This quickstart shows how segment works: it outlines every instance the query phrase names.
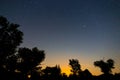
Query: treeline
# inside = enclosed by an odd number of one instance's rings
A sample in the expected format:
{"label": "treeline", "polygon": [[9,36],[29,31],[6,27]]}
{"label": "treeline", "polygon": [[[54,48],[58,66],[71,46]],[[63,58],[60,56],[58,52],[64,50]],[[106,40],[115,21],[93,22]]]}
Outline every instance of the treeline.
{"label": "treeline", "polygon": [[0,80],[120,80],[120,73],[112,74],[112,70],[114,67],[114,60],[110,59],[109,58],[106,62],[102,60],[94,62],[94,65],[100,68],[103,73],[103,74],[98,76],[94,76],[90,73],[88,69],[82,70],[81,69],[81,65],[80,65],[78,60],[76,59],[71,59],[69,60],[69,64],[71,68],[71,73],[68,77],[65,73],[61,73],[61,69],[60,66],[56,65],[57,66],[51,67],[48,66],[44,69],[42,69],[41,62],[44,61],[45,57],[45,55],[44,50],[40,50],[36,47],[35,47],[31,49],[24,47],[19,47],[23,40],[23,32],[18,29],[19,27],[19,25],[18,24],[10,23],[5,17],[1,16],[0,17]]}

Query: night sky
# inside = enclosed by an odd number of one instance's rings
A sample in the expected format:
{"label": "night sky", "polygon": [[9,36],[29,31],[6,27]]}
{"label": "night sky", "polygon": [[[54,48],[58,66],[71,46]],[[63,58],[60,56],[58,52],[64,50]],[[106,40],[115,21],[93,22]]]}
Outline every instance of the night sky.
{"label": "night sky", "polygon": [[83,70],[87,68],[94,74],[96,75],[101,74],[101,73],[100,69],[94,66],[93,63],[94,61],[103,59],[106,60],[110,58],[111,58],[116,61],[115,62],[115,66],[116,68],[112,71],[115,72],[120,72],[120,19],[120,0],[0,0],[0,15],[4,16],[5,17],[11,22],[15,23],[20,24],[20,29],[24,34],[24,38],[23,42],[21,46],[30,48],[37,47],[40,49],[45,50],[46,57],[44,62],[42,62],[42,66],[55,66],[57,63],[61,67],[63,72],[69,73],[70,71],[69,63],[69,59],[78,59],[81,65],[82,69]]}

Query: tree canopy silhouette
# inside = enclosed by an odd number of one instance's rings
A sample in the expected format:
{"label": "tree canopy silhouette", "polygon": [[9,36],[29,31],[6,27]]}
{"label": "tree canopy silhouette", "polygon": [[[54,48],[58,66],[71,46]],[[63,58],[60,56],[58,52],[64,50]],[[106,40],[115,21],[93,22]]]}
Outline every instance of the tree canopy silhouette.
{"label": "tree canopy silhouette", "polygon": [[110,70],[114,68],[114,60],[110,59],[108,59],[105,63],[103,60],[97,61],[94,62],[94,65],[101,68],[101,70],[104,74],[108,74],[112,73],[112,70]]}
{"label": "tree canopy silhouette", "polygon": [[47,67],[44,69],[43,70],[43,80],[60,80],[61,72],[60,66],[57,66],[57,65],[53,67]]}
{"label": "tree canopy silhouette", "polygon": [[70,67],[72,68],[71,71],[72,72],[74,73],[72,74],[77,74],[75,75],[79,74],[79,72],[83,71],[81,69],[81,65],[80,65],[78,60],[76,59],[70,59],[69,62]]}
{"label": "tree canopy silhouette", "polygon": [[[16,58],[17,57],[13,56],[16,52],[16,48],[21,44],[19,43],[23,43],[22,42],[23,37],[22,39],[23,33],[19,30],[18,29],[19,25],[18,24],[10,23],[5,17],[1,16],[0,17],[0,74],[1,72],[4,76],[4,72],[6,74],[5,72],[7,71],[11,71],[8,69],[13,68],[11,69],[15,68],[15,62]],[[8,63],[10,67],[10,65],[13,65],[14,65],[14,66],[8,68]],[[9,64],[10,63],[12,64]]]}
{"label": "tree canopy silhouette", "polygon": [[18,29],[19,25],[17,24],[12,23],[8,22],[6,18],[1,16],[0,17],[0,58],[1,56],[0,60],[2,58],[8,57],[16,52],[17,45],[18,46],[19,46],[21,42],[22,44],[22,41],[23,37],[22,39],[23,33],[19,30]]}
{"label": "tree canopy silhouette", "polygon": [[[14,74],[19,72],[24,75],[27,75],[28,72],[32,71],[33,67],[34,68],[42,62],[45,58],[45,54],[43,50],[37,50],[39,49],[35,47],[31,49],[27,48],[23,47],[25,48],[18,48],[18,46],[19,46],[21,42],[22,44],[23,36],[23,32],[18,29],[19,25],[18,24],[10,23],[5,17],[1,16],[0,17],[0,74],[3,74],[1,75],[0,76],[1,77],[5,75],[6,76],[13,76],[10,74]],[[10,77],[5,77],[8,78]],[[5,80],[7,80],[6,78]]]}
{"label": "tree canopy silhouette", "polygon": [[30,70],[31,70],[36,67],[36,66],[40,64],[40,61],[41,63],[44,59],[45,58],[44,51],[40,50],[39,51],[36,47],[32,49],[26,48],[20,48],[18,52],[18,56],[19,56],[18,60],[19,60],[18,64],[18,68],[17,66],[18,70],[19,70],[24,73],[26,73]]}

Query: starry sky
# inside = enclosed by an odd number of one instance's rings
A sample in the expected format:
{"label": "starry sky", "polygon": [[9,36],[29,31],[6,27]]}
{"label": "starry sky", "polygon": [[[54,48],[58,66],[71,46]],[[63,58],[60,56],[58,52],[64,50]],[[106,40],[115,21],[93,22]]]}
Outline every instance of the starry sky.
{"label": "starry sky", "polygon": [[69,59],[78,59],[81,65],[82,70],[88,68],[92,74],[96,75],[101,74],[101,73],[100,69],[94,66],[93,63],[94,61],[103,59],[106,60],[110,58],[111,58],[116,61],[115,62],[115,67],[117,67],[113,70],[114,74],[116,72],[120,72],[120,59],[119,61],[120,53],[120,0],[0,0],[0,15],[4,16],[5,17],[11,22],[15,23],[20,24],[20,30],[23,31],[24,35],[24,39],[22,44],[21,45],[22,47],[26,47],[30,48],[37,47],[40,49],[45,50],[46,57],[45,60],[42,64],[42,66],[53,66],[58,65],[62,68],[62,72],[70,73]]}

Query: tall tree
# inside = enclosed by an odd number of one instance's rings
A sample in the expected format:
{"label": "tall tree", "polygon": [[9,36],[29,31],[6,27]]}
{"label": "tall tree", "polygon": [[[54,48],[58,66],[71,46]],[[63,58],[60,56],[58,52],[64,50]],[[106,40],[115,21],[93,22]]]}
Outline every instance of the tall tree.
{"label": "tall tree", "polygon": [[93,64],[101,69],[101,70],[104,74],[108,74],[112,73],[112,70],[110,70],[114,68],[114,60],[110,59],[109,59],[105,62],[102,60],[93,62],[95,63]]}
{"label": "tall tree", "polygon": [[[18,48],[18,46],[19,46],[21,42],[22,44],[23,36],[23,32],[18,29],[19,25],[18,24],[10,23],[5,17],[1,16],[0,17],[0,74],[3,74],[1,75],[0,76],[2,79],[4,75],[7,76],[10,76],[11,78],[12,74],[15,78],[15,75],[14,74],[19,72],[24,75],[28,75],[26,74],[31,71],[45,59],[45,54],[43,50],[38,50],[38,48],[35,48],[37,47],[31,49],[27,48]],[[9,78],[10,77],[5,77],[7,78],[4,80],[8,80],[6,79]],[[14,80],[13,78],[12,80]]]}
{"label": "tall tree", "polygon": [[69,62],[70,67],[72,68],[71,71],[72,72],[74,72],[72,73],[78,75],[80,71],[81,73],[82,69],[81,71],[81,65],[80,65],[78,60],[76,59],[70,59]]}
{"label": "tall tree", "polygon": [[[13,57],[10,56],[12,56],[16,53],[16,48],[21,44],[19,43],[23,43],[22,42],[23,37],[22,39],[23,33],[18,29],[19,25],[18,24],[10,23],[5,17],[1,16],[0,17],[0,73],[4,74],[6,71],[10,71],[11,70],[7,69],[8,62],[12,62],[11,63],[12,66],[14,64],[15,66],[14,60],[15,62],[15,57]],[[10,60],[10,57],[11,57],[11,60],[11,61],[8,61],[9,58]]]}
{"label": "tall tree", "polygon": [[22,39],[23,33],[19,30],[18,29],[19,25],[17,24],[12,23],[8,22],[6,18],[2,16],[0,16],[0,55],[1,59],[4,58],[9,57],[9,56],[14,54],[16,51],[17,46],[21,45],[19,44],[23,42],[22,41],[23,37]]}

